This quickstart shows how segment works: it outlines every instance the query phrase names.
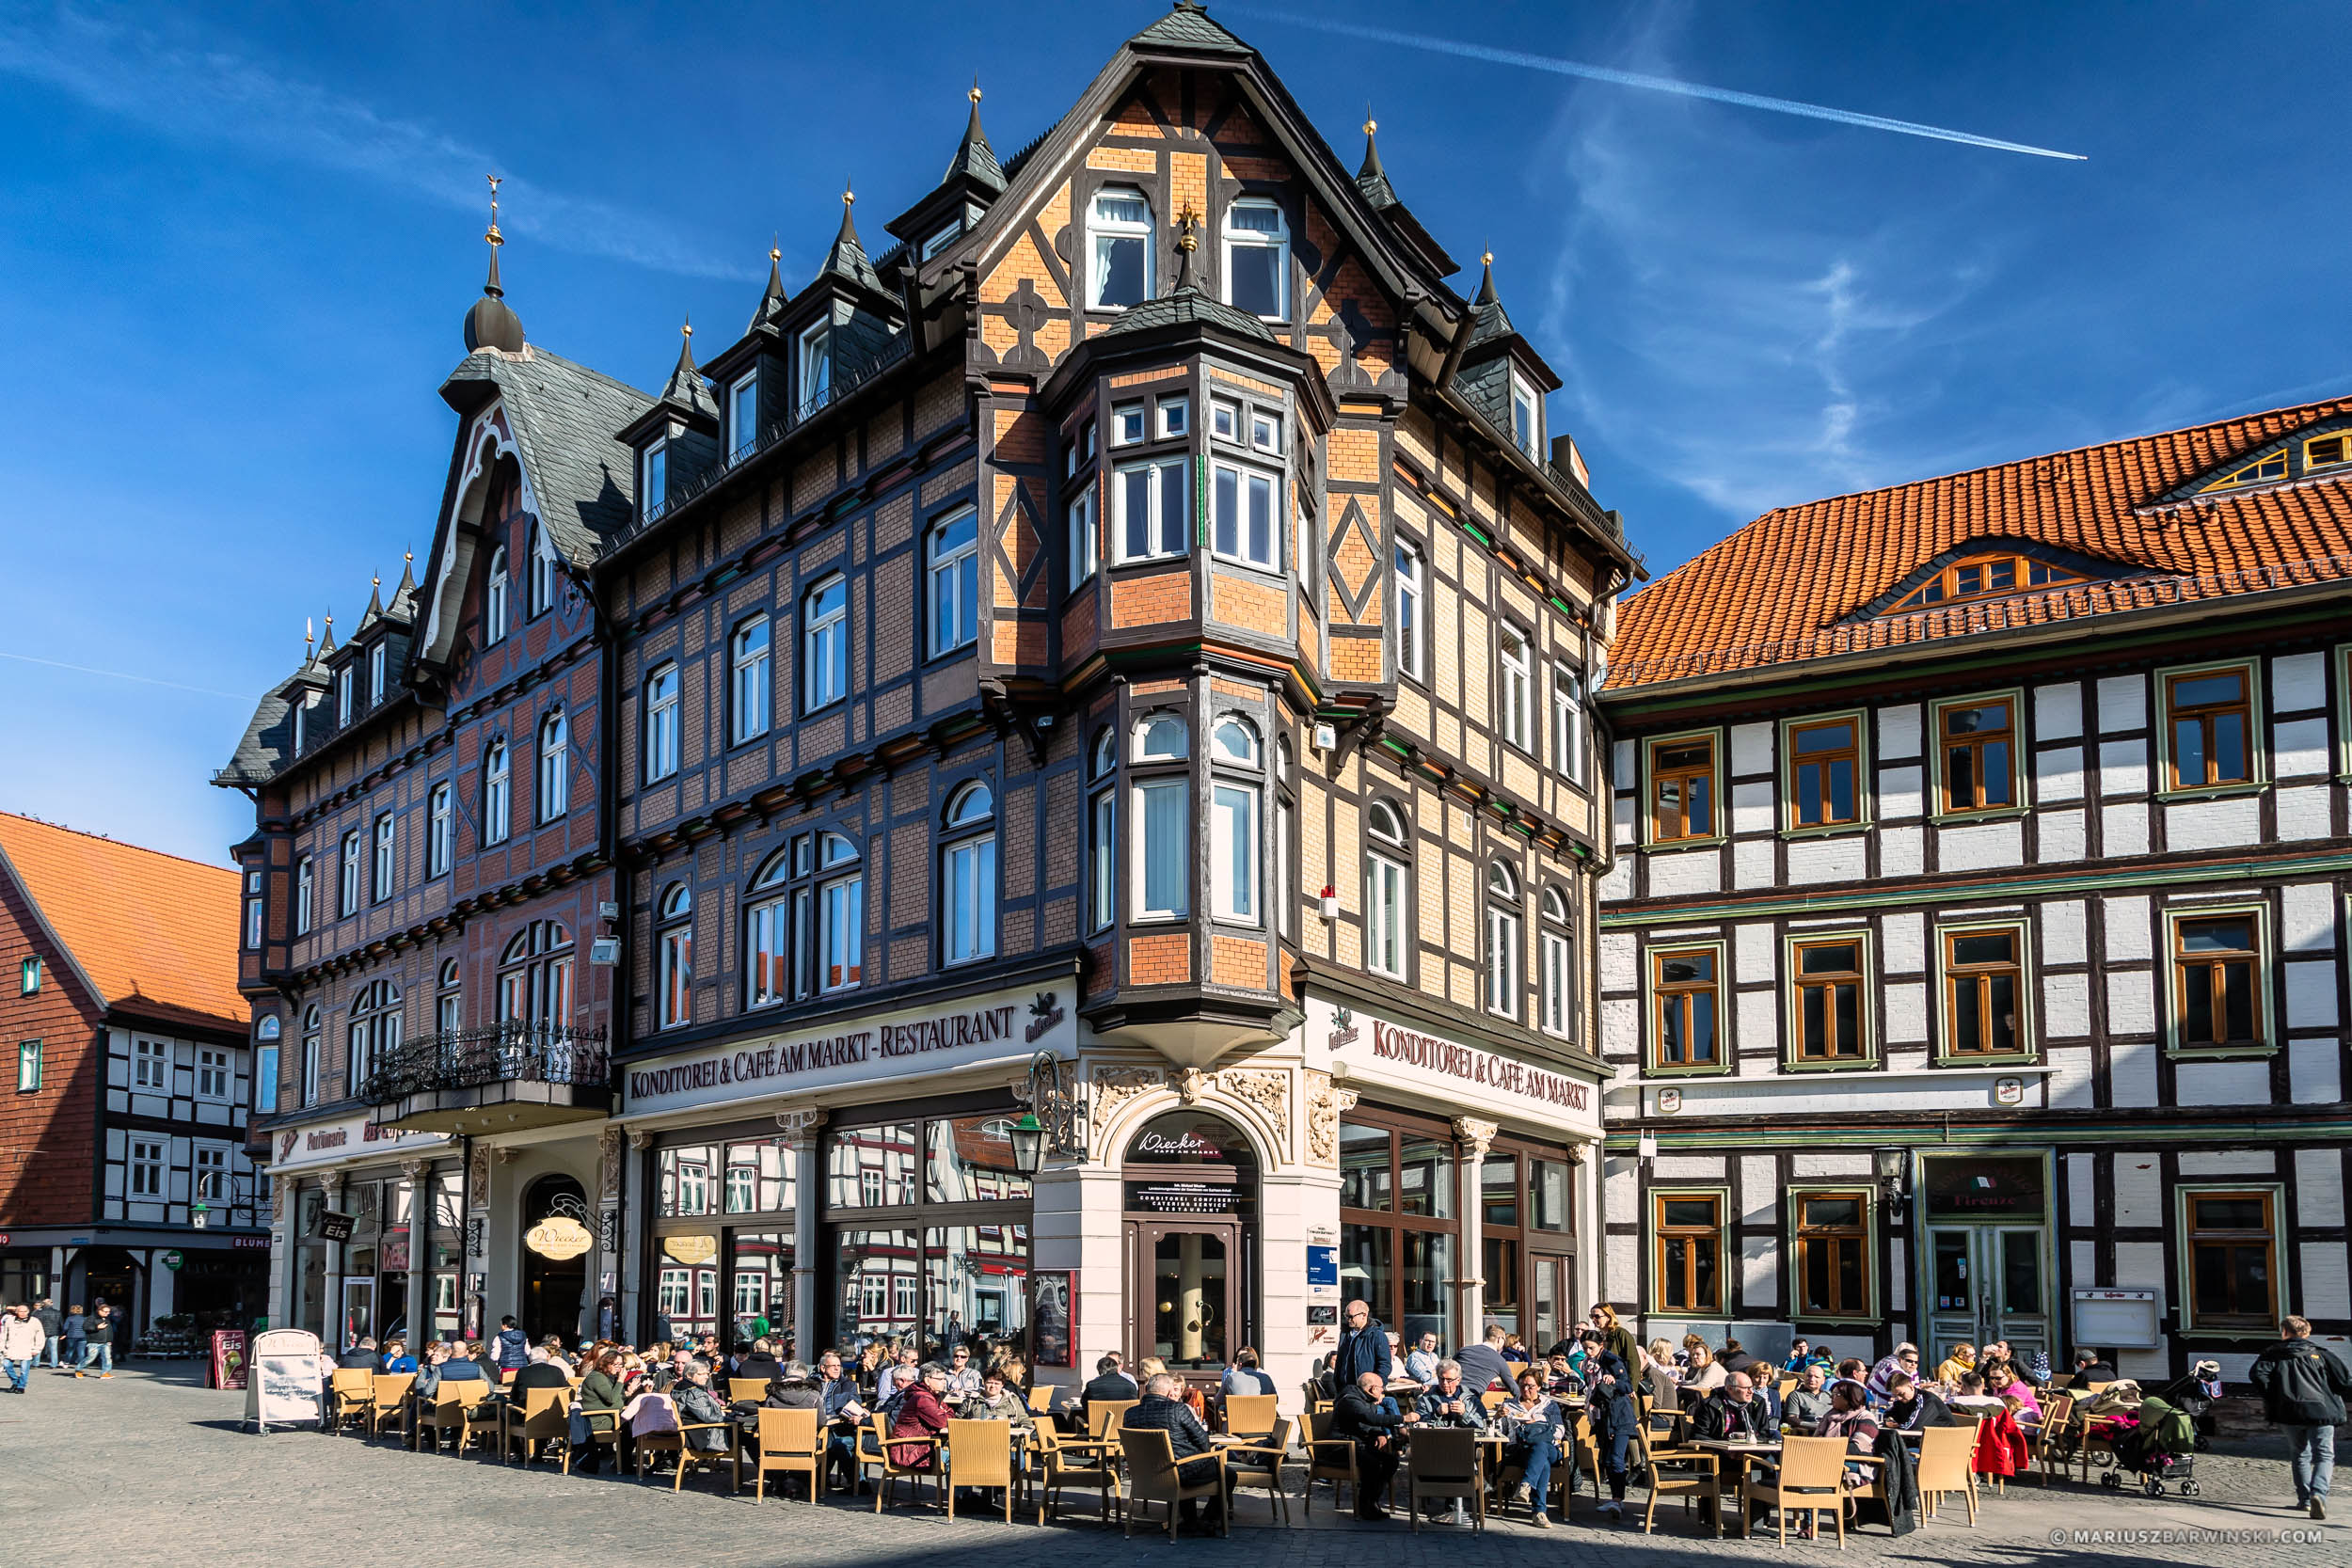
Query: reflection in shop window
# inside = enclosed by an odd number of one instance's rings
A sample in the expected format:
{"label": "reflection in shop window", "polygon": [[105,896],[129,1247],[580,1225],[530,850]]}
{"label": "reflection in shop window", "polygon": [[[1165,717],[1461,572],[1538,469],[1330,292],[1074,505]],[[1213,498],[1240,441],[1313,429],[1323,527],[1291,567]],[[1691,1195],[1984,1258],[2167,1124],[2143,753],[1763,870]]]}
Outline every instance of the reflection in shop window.
{"label": "reflection in shop window", "polygon": [[661,1149],[658,1163],[660,1214],[664,1216],[698,1216],[713,1213],[711,1185],[717,1152],[707,1145]]}
{"label": "reflection in shop window", "polygon": [[926,1199],[934,1202],[1027,1200],[1033,1196],[1030,1180],[1014,1167],[1009,1132],[1015,1118],[1009,1112],[975,1117],[932,1119],[929,1124],[930,1158],[926,1181]]}

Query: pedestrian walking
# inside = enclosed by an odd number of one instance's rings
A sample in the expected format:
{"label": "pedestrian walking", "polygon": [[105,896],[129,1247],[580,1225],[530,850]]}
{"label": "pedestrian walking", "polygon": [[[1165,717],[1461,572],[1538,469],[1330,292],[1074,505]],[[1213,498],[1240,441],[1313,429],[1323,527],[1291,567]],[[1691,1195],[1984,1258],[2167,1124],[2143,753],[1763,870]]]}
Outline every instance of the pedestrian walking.
{"label": "pedestrian walking", "polygon": [[2263,1397],[2267,1418],[2283,1429],[2292,1449],[2292,1471],[2299,1506],[2314,1520],[2324,1520],[2333,1468],[2335,1428],[2346,1420],[2345,1394],[2352,1393],[2352,1373],[2331,1351],[2312,1342],[2309,1320],[2292,1314],[2281,1321],[2281,1339],[2263,1351],[2250,1368],[2249,1380]]}
{"label": "pedestrian walking", "polygon": [[111,1378],[113,1344],[117,1322],[108,1304],[101,1302],[94,1314],[89,1317],[85,1327],[85,1349],[73,1375],[77,1378],[85,1377],[88,1367],[95,1362],[101,1366],[99,1376],[103,1379]]}
{"label": "pedestrian walking", "polygon": [[26,1392],[30,1370],[47,1343],[47,1337],[26,1304],[18,1303],[0,1315],[0,1370],[4,1370],[9,1380],[11,1392],[21,1395]]}
{"label": "pedestrian walking", "polygon": [[68,1309],[63,1327],[64,1353],[62,1365],[65,1370],[77,1375],[84,1357],[87,1339],[87,1319],[82,1307],[77,1305]]}
{"label": "pedestrian walking", "polygon": [[41,1325],[45,1338],[40,1365],[55,1369],[58,1364],[63,1319],[52,1297],[44,1294],[34,1303],[31,1316]]}

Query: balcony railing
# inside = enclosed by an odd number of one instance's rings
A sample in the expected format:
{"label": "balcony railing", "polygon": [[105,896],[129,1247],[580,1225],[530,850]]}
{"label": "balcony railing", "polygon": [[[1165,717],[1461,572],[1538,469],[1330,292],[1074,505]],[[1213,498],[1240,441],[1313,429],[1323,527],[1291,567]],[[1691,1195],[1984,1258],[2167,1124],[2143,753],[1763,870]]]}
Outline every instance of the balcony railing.
{"label": "balcony railing", "polygon": [[411,1039],[383,1056],[362,1085],[359,1099],[381,1106],[414,1095],[515,1082],[601,1088],[609,1083],[610,1060],[605,1030],[509,1021],[488,1028],[453,1032]]}

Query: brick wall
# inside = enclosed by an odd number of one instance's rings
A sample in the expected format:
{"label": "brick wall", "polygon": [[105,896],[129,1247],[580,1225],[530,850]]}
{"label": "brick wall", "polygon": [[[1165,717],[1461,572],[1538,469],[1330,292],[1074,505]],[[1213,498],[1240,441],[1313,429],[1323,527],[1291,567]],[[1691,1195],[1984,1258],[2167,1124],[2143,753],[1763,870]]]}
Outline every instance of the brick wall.
{"label": "brick wall", "polygon": [[[0,871],[0,1069],[10,1081],[0,1085],[0,1227],[81,1224],[92,1220],[96,1128],[105,1057],[99,1036],[100,1010],[67,972],[63,958],[41,929],[14,878]],[[42,1085],[37,1093],[17,1093],[13,1082],[21,1041],[41,1040]],[[22,964],[27,956],[42,958],[41,989],[33,996],[20,995]]]}

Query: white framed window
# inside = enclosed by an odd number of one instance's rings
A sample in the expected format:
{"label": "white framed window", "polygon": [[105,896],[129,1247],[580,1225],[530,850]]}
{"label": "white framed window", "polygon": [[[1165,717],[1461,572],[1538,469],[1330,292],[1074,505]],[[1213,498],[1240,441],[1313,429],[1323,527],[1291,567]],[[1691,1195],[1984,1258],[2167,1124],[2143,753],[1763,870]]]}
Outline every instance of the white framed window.
{"label": "white framed window", "polygon": [[437,1033],[446,1036],[456,1034],[463,1026],[462,970],[458,960],[453,958],[443,961],[438,970],[435,1012]]}
{"label": "white framed window", "polygon": [[652,672],[645,684],[643,779],[649,784],[671,776],[679,767],[679,672],[675,662],[664,662]]}
{"label": "white framed window", "polygon": [[379,980],[361,989],[351,1004],[347,1031],[346,1092],[358,1095],[377,1065],[401,1045],[403,1033],[402,999],[399,988],[389,980]]}
{"label": "white framed window", "polygon": [[831,397],[832,346],[832,322],[828,320],[815,324],[803,330],[798,341],[798,363],[800,394],[799,414],[804,419],[824,407]]}
{"label": "white framed window", "polygon": [[978,572],[977,511],[966,506],[933,524],[927,544],[929,652],[934,657],[977,642],[977,616]]}
{"label": "white framed window", "polygon": [[1423,604],[1423,562],[1418,549],[1400,542],[1393,550],[1393,584],[1396,605],[1397,657],[1400,673],[1418,680],[1424,677],[1422,648]]}
{"label": "white framed window", "polygon": [[24,958],[20,968],[21,994],[27,995],[37,994],[41,989],[43,978],[43,961],[37,956]]}
{"label": "white framed window", "polygon": [[1216,761],[1253,768],[1261,766],[1260,738],[1255,725],[1240,716],[1229,714],[1219,721],[1213,733],[1213,756]]}
{"label": "white framed window", "polygon": [[159,1093],[169,1093],[170,1087],[171,1045],[167,1041],[136,1036],[133,1045],[133,1087]]}
{"label": "white framed window", "polygon": [[311,930],[314,920],[315,878],[313,858],[305,854],[298,860],[295,870],[295,935],[305,935]]}
{"label": "white framed window", "polygon": [[945,907],[943,963],[955,964],[991,958],[995,954],[996,840],[993,831],[993,795],[986,784],[976,781],[961,787],[951,798],[942,826],[948,837],[941,851],[941,897]]}
{"label": "white framed window", "polygon": [[37,1093],[42,1087],[42,1040],[36,1038],[20,1041],[18,1066],[18,1093]]}
{"label": "white framed window", "polygon": [[231,1057],[228,1049],[199,1046],[196,1052],[196,1097],[206,1100],[225,1101],[230,1098],[231,1086]]}
{"label": "white framed window", "polygon": [[1224,271],[1227,281],[1227,303],[1244,312],[1264,318],[1280,318],[1286,314],[1289,240],[1286,219],[1279,206],[1270,198],[1242,198],[1229,204],[1224,233]]}
{"label": "white framed window", "polygon": [[228,1150],[221,1146],[199,1145],[193,1150],[193,1175],[192,1196],[197,1201],[211,1203],[225,1202],[228,1196]]}
{"label": "white framed window", "polygon": [[1126,465],[1114,470],[1119,560],[1122,562],[1178,557],[1187,552],[1189,541],[1187,494],[1188,459],[1181,454]]}
{"label": "white framed window", "polygon": [[307,747],[307,715],[312,700],[308,692],[296,694],[292,704],[293,732],[293,749],[295,755],[299,756]]}
{"label": "white framed window", "polygon": [[1089,419],[1082,422],[1065,448],[1065,478],[1074,478],[1083,465],[1091,463],[1095,455],[1096,433],[1094,420]]}
{"label": "white framed window", "polygon": [[692,901],[690,890],[683,881],[672,884],[663,895],[658,912],[660,927],[657,936],[657,1026],[668,1029],[692,1021],[693,943]]}
{"label": "white framed window", "polygon": [[1499,861],[1490,863],[1487,873],[1487,1005],[1490,1011],[1503,1017],[1517,1017],[1521,988],[1521,919],[1518,878],[1509,866]]}
{"label": "white framed window", "polygon": [[530,614],[534,617],[547,612],[554,605],[557,571],[557,558],[550,540],[544,530],[534,521],[529,530],[530,556]]}
{"label": "white framed window", "polygon": [[643,515],[648,518],[660,515],[667,505],[667,442],[657,442],[645,449],[641,465],[642,473],[640,500]]}
{"label": "white framed window", "polygon": [[386,644],[380,641],[371,646],[369,653],[369,691],[368,700],[371,706],[381,704],[385,697],[388,662],[388,649]]}
{"label": "white framed window", "polygon": [[1367,967],[1375,973],[1399,980],[1406,979],[1408,902],[1406,885],[1411,852],[1408,832],[1403,816],[1389,801],[1374,801],[1367,817],[1371,842],[1366,851],[1365,952]]}
{"label": "white framed window", "polygon": [[1164,439],[1181,437],[1189,434],[1189,398],[1185,394],[1161,398],[1157,405],[1159,436]]}
{"label": "white framed window", "polygon": [[1229,400],[1217,399],[1212,401],[1212,435],[1216,439],[1237,441],[1241,440],[1242,418],[1239,404]]}
{"label": "white framed window", "polygon": [[343,833],[341,845],[341,862],[339,869],[339,910],[341,915],[346,917],[356,914],[358,910],[362,855],[361,836],[356,829]]}
{"label": "white framed window", "polygon": [[811,713],[846,698],[849,680],[849,654],[850,650],[847,581],[835,575],[808,592],[802,600],[803,628],[802,638],[803,710]]}
{"label": "white framed window", "polygon": [[1189,860],[1189,781],[1181,777],[1140,781],[1134,790],[1139,840],[1136,867],[1136,911],[1138,918],[1183,918],[1188,911],[1187,874]]}
{"label": "white framed window", "polygon": [[758,382],[755,371],[733,382],[729,395],[730,462],[739,462],[751,453],[758,438]]}
{"label": "white framed window", "polygon": [[1146,439],[1148,428],[1145,405],[1141,402],[1115,406],[1111,415],[1112,444],[1116,447],[1138,444]]}
{"label": "white framed window", "polygon": [[1219,558],[1272,570],[1279,565],[1280,480],[1271,474],[1217,461],[1211,466],[1211,551]]}
{"label": "white framed window", "polygon": [[1585,705],[1581,678],[1568,667],[1562,665],[1552,668],[1552,744],[1554,768],[1561,776],[1579,784],[1584,782],[1587,743]]}
{"label": "white framed window", "polygon": [[161,1139],[134,1138],[129,1141],[128,1171],[130,1195],[134,1197],[160,1199],[164,1193],[166,1145]]}
{"label": "white framed window", "polygon": [[805,893],[787,895],[783,888],[788,874],[789,863],[787,854],[781,850],[767,861],[754,879],[746,898],[746,1000],[749,1006],[761,1007],[782,1004],[791,994],[790,931],[792,909],[805,906]]}
{"label": "white framed window", "polygon": [[353,667],[346,663],[336,673],[337,721],[339,727],[348,725],[353,715]]}
{"label": "white framed window", "polygon": [[1138,762],[1147,763],[1175,761],[1188,757],[1188,731],[1183,720],[1171,714],[1155,714],[1148,717],[1137,725],[1136,757]]}
{"label": "white framed window", "polygon": [[539,727],[536,764],[537,817],[542,824],[559,818],[568,812],[568,731],[566,718],[560,708],[547,715]]}
{"label": "white framed window", "polygon": [[1073,589],[1093,578],[1100,565],[1100,537],[1097,520],[1094,483],[1090,479],[1085,487],[1070,499],[1067,509],[1070,544],[1071,585]]}
{"label": "white framed window", "polygon": [[1212,911],[1216,919],[1254,925],[1259,922],[1258,815],[1260,792],[1256,787],[1218,779],[1212,784],[1211,813],[1211,879]]}
{"label": "white framed window", "polygon": [[[767,733],[771,725],[771,628],[768,617],[760,614],[737,626],[730,639],[730,743],[739,744]],[[675,731],[675,670],[668,666],[672,688],[671,730]],[[675,754],[670,767],[675,771]]]}
{"label": "white framed window", "polygon": [[1252,407],[1249,420],[1249,444],[1254,450],[1279,456],[1284,448],[1282,418],[1277,413]]}
{"label": "white framed window", "polygon": [[1568,1037],[1574,976],[1571,962],[1571,925],[1567,899],[1557,887],[1546,887],[1542,896],[1543,921],[1539,938],[1539,1026],[1547,1033],[1563,1037]]}
{"label": "white framed window", "polygon": [[262,944],[263,921],[263,903],[259,897],[246,900],[244,947],[249,951],[259,949]]}
{"label": "white framed window", "polygon": [[[862,869],[829,878],[818,889],[818,948],[820,956],[819,990],[835,991],[861,984],[864,919]],[[857,850],[841,834],[823,834],[819,852],[820,865],[830,867],[854,862]]]}
{"label": "white framed window", "polygon": [[1542,456],[1542,404],[1540,395],[1530,382],[1514,370],[1511,380],[1512,420],[1512,440],[1529,456],[1540,461]]}
{"label": "white framed window", "polygon": [[389,812],[376,816],[373,830],[372,902],[383,902],[394,892],[396,864],[395,817]]}
{"label": "white framed window", "polygon": [[1497,727],[1504,741],[1522,750],[1532,750],[1532,677],[1528,641],[1524,632],[1506,623],[1498,628],[1499,678],[1497,691]]}
{"label": "white framed window", "polygon": [[492,741],[485,755],[485,777],[483,842],[486,845],[501,844],[508,837],[511,824],[511,789],[510,760],[506,742],[501,738]]}
{"label": "white framed window", "polygon": [[1140,189],[1115,185],[1098,191],[1090,203],[1089,220],[1090,264],[1088,304],[1092,309],[1125,309],[1153,297],[1153,222],[1151,208]]}
{"label": "white framed window", "polygon": [[1089,805],[1089,932],[1106,930],[1115,918],[1117,847],[1117,792],[1113,783],[1117,760],[1116,732],[1106,726],[1096,736],[1090,758],[1090,784],[1094,791]]}
{"label": "white framed window", "polygon": [[428,879],[444,875],[451,869],[453,847],[453,786],[446,781],[432,784],[428,794],[428,831],[426,874]]}
{"label": "white framed window", "polygon": [[321,1061],[322,1055],[321,1009],[313,1004],[304,1013],[301,1047],[299,1091],[301,1106],[308,1107],[319,1102],[321,1085]]}
{"label": "white framed window", "polygon": [[947,248],[962,233],[962,221],[960,215],[926,238],[920,247],[919,260],[925,261],[931,260]]}
{"label": "white framed window", "polygon": [[507,635],[510,617],[510,578],[506,548],[501,545],[492,549],[486,580],[485,603],[485,645],[497,643]]}

